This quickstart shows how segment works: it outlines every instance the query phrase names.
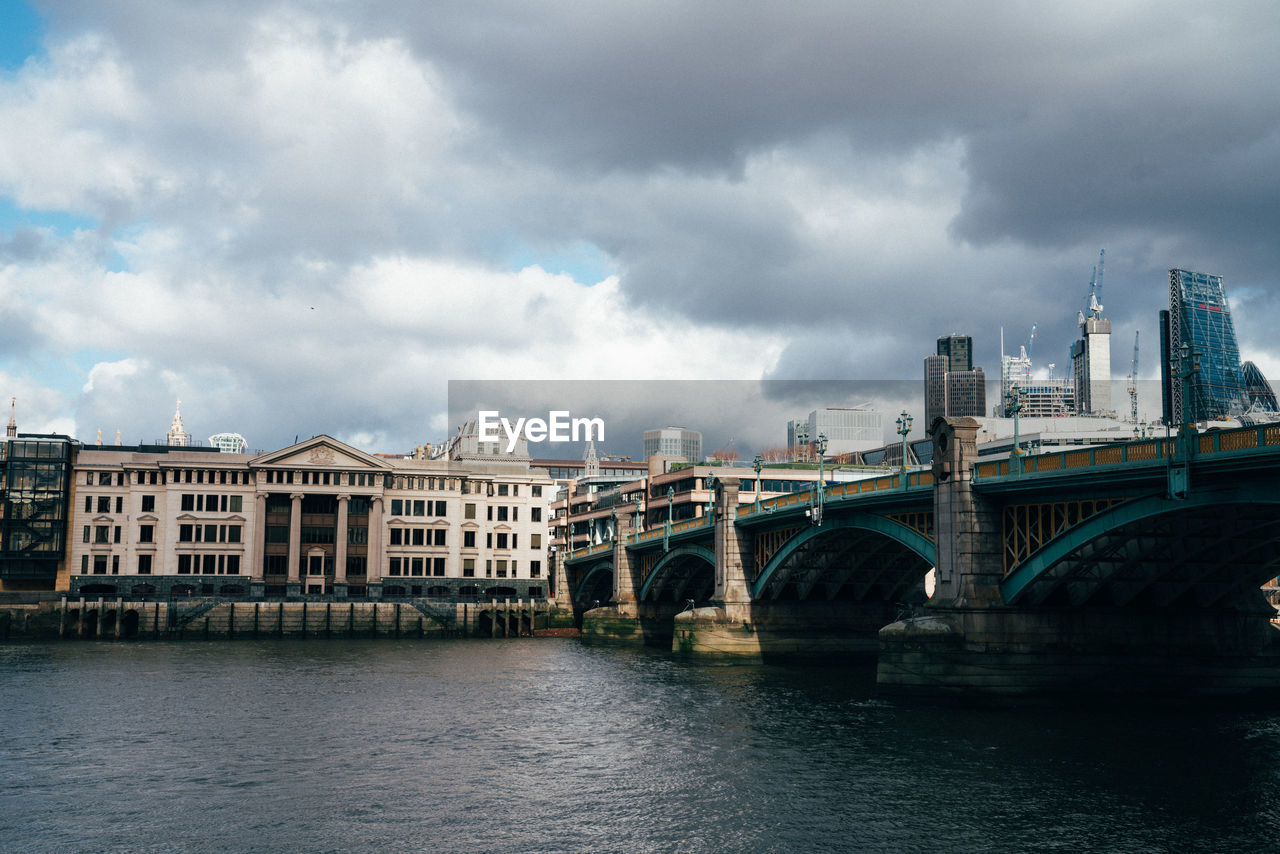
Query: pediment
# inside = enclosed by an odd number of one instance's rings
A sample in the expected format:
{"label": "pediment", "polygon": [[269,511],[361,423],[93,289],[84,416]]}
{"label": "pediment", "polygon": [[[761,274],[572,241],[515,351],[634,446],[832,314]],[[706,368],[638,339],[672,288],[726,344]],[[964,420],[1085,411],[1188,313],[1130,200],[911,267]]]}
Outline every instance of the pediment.
{"label": "pediment", "polygon": [[260,467],[329,470],[339,469],[348,471],[369,470],[388,472],[393,469],[387,462],[325,435],[320,435],[280,450],[262,455],[250,461],[249,466],[256,468]]}

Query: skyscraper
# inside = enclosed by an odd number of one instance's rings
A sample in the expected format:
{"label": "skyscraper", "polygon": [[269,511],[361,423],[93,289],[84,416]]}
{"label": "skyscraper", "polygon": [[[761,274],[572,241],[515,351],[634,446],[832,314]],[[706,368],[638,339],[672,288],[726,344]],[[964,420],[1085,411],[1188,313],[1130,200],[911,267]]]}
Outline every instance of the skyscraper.
{"label": "skyscraper", "polygon": [[[1242,368],[1231,315],[1221,276],[1178,269],[1170,269],[1170,297],[1167,336],[1169,350],[1161,378],[1167,385],[1172,423],[1196,422],[1240,415],[1250,407],[1250,400]],[[1182,355],[1185,346],[1189,357],[1198,359],[1198,369],[1190,377],[1190,401],[1184,401],[1182,383],[1172,362]]]}
{"label": "skyscraper", "polygon": [[985,375],[981,368],[974,369],[972,361],[972,337],[963,335],[953,334],[937,338],[937,355],[926,357],[924,362],[925,380],[925,424],[929,426],[936,417],[945,415],[955,417],[985,415]]}

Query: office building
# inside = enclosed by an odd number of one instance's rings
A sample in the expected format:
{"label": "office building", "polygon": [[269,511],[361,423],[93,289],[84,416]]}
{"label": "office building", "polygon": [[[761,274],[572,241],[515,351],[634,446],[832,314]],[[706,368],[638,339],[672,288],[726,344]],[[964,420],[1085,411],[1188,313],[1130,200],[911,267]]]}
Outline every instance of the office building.
{"label": "office building", "polygon": [[[1165,396],[1173,423],[1196,422],[1239,416],[1249,409],[1251,402],[1241,362],[1232,319],[1221,276],[1172,268],[1169,273],[1170,310],[1161,317],[1168,325],[1162,332],[1162,349],[1166,349],[1162,379],[1165,384]],[[1198,369],[1189,378],[1190,401],[1183,401],[1182,381],[1171,362],[1180,357],[1184,346],[1198,361]]]}
{"label": "office building", "polygon": [[688,462],[697,463],[702,461],[702,434],[698,431],[676,426],[646,430],[643,434],[643,451],[646,459],[655,455],[683,457]]}
{"label": "office building", "polygon": [[879,411],[863,407],[829,407],[811,411],[807,417],[787,422],[787,447],[798,450],[806,457],[814,455],[808,448],[817,440],[819,435],[825,435],[827,440],[825,455],[829,458],[858,453],[884,445],[883,416]]}
{"label": "office building", "polygon": [[985,375],[981,368],[974,368],[972,361],[972,340],[970,336],[954,334],[937,338],[937,353],[924,359],[925,389],[925,427],[937,417],[944,415],[954,417],[985,415]]}

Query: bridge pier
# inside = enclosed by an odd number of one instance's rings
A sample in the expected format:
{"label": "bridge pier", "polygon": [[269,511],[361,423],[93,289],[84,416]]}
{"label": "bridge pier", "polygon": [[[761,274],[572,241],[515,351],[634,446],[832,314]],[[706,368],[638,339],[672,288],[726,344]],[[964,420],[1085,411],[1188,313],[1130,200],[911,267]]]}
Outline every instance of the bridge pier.
{"label": "bridge pier", "polygon": [[608,604],[586,610],[582,616],[581,639],[587,643],[634,646],[645,645],[667,646],[670,642],[670,631],[663,629],[664,624],[669,624],[670,614],[664,614],[652,604],[643,604],[638,601],[641,582],[631,556],[626,547],[628,537],[633,531],[631,517],[626,513],[615,516],[612,556],[613,566],[613,584],[612,599]]}
{"label": "bridge pier", "polygon": [[939,419],[933,423],[937,586],[922,615],[888,625],[879,632],[878,686],[884,693],[975,697],[1228,694],[1280,688],[1280,655],[1269,619],[1274,613],[1260,591],[1244,589],[1210,607],[1091,603],[1086,606],[1006,603],[1001,592],[1004,543],[1000,510],[972,489],[977,423],[971,419]]}

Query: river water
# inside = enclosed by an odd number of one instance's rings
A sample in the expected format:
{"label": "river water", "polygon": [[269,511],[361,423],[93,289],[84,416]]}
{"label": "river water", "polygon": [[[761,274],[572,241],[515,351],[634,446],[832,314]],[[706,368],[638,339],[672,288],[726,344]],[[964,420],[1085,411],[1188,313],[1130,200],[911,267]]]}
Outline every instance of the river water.
{"label": "river water", "polygon": [[9,644],[0,649],[0,851],[471,851],[1196,851],[1280,851],[1280,711],[1205,708],[967,709],[875,700],[870,668],[705,667],[681,663],[659,653],[584,646],[571,638],[497,641],[305,641]]}

